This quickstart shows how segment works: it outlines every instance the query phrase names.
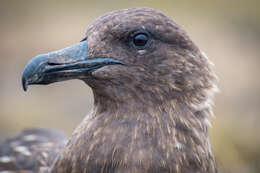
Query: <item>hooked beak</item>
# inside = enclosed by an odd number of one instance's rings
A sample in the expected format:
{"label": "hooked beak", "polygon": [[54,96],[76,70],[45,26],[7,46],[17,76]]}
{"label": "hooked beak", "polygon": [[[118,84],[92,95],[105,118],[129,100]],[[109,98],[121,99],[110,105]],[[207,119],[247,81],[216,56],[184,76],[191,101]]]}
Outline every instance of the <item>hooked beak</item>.
{"label": "hooked beak", "polygon": [[26,66],[22,75],[22,83],[24,91],[28,90],[27,89],[28,85],[34,85],[39,84],[46,85],[51,83],[73,79],[82,79],[91,76],[92,72],[102,67],[109,65],[125,65],[121,62],[110,58],[103,58],[99,57],[89,58],[88,55],[88,44],[86,39],[84,41],[63,49],[49,53],[40,55],[32,59]]}

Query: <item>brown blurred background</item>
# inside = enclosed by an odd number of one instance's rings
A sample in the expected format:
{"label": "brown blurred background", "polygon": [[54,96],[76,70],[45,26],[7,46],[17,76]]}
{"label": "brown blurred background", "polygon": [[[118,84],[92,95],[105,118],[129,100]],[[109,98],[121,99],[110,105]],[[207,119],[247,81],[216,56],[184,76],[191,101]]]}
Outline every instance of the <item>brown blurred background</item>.
{"label": "brown blurred background", "polygon": [[212,120],[213,127],[210,132],[212,144],[221,172],[226,173],[255,173],[260,172],[260,115],[260,83],[259,79],[260,71],[259,67],[260,63],[260,0],[210,0],[184,1],[170,0],[166,1],[150,0],[141,2],[137,0],[126,1],[118,0],[101,1],[65,0],[61,1],[47,0],[0,0],[0,128],[0,142],[8,136],[16,134],[24,128],[37,127],[46,127],[59,129],[65,131],[68,137],[76,126],[90,110],[93,101],[91,90],[82,82],[76,80],[53,84],[49,86],[38,86],[30,87],[27,93],[22,91],[20,77],[26,64],[34,55],[66,47],[81,40],[84,36],[87,27],[94,19],[112,10],[134,7],[151,7],[162,11],[168,15],[185,28],[194,41],[204,50],[215,64],[215,69],[219,77],[219,85],[221,92],[217,95],[215,109],[216,119]]}

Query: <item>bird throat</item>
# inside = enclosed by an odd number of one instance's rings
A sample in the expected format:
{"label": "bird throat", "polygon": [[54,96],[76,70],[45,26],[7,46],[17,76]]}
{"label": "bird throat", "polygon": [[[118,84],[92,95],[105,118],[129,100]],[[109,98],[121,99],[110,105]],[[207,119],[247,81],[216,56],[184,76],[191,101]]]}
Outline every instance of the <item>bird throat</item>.
{"label": "bird throat", "polygon": [[59,157],[51,172],[80,172],[97,170],[97,172],[102,172],[101,170],[113,165],[118,165],[109,171],[111,172],[126,167],[130,167],[135,170],[129,172],[152,172],[153,169],[158,170],[162,168],[178,172],[183,168],[198,171],[205,171],[210,169],[214,172],[215,159],[212,155],[208,137],[208,128],[209,108],[203,110],[195,111],[188,106],[176,100],[172,100],[166,103],[160,104],[145,104],[137,106],[130,101],[126,104],[121,104],[120,107],[111,102],[103,102],[100,100],[96,100],[95,105],[92,111],[77,128],[74,132],[64,151]]}

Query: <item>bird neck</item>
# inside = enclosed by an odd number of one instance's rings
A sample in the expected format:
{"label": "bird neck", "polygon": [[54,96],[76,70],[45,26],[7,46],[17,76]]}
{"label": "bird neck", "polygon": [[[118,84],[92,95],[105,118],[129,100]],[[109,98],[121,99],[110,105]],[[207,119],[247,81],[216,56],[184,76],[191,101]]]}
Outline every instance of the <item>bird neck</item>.
{"label": "bird neck", "polygon": [[[163,95],[163,94],[154,92],[152,93],[146,93],[144,92],[139,94],[132,92],[131,93],[119,91],[120,95],[115,94],[111,97],[104,95],[100,95],[96,92],[94,92],[94,99],[95,97],[94,107],[90,117],[97,117],[103,119],[107,122],[111,122],[115,120],[127,120],[131,119],[143,121],[148,123],[147,125],[156,127],[169,128],[177,131],[175,132],[200,134],[203,133],[204,135],[199,137],[199,139],[207,140],[208,136],[208,130],[210,126],[210,120],[212,113],[211,102],[211,98],[209,97],[205,99],[199,104],[194,103],[189,100],[196,100],[191,97],[189,99],[185,98],[177,98],[172,95],[168,94]],[[110,94],[114,94],[111,91]]]}
{"label": "bird neck", "polygon": [[[177,166],[186,167],[190,169],[203,170],[213,169],[215,164],[208,138],[208,133],[210,106],[199,110],[183,102],[174,99],[163,102],[150,102],[152,101],[143,102],[139,99],[135,99],[129,96],[127,100],[123,100],[115,102],[116,98],[112,99],[94,92],[95,99],[95,103],[92,111],[75,130],[63,153],[59,157],[54,166],[52,172],[71,172],[75,170],[82,173],[85,169],[84,165],[91,165],[98,168],[100,163],[122,163],[122,165],[129,165],[137,162],[151,168],[159,162],[164,161],[170,170],[178,170]],[[162,156],[162,158],[152,159],[156,156]]]}
{"label": "bird neck", "polygon": [[[94,106],[95,114],[97,115],[105,113],[112,115],[119,113],[123,115],[128,116],[128,114],[154,114],[158,113],[159,115],[165,112],[169,114],[171,111],[176,111],[180,114],[190,114],[190,118],[198,116],[203,120],[203,118],[208,118],[212,115],[211,106],[212,102],[212,98],[214,94],[214,88],[202,88],[195,91],[186,91],[184,92],[175,90],[166,86],[165,87],[149,86],[138,85],[140,86],[138,88],[132,89],[133,87],[127,88],[127,86],[121,87],[111,87],[109,86],[96,89],[93,89],[94,97]],[[170,116],[178,116],[177,114],[169,115]],[[198,114],[203,114],[203,116],[199,116]]]}

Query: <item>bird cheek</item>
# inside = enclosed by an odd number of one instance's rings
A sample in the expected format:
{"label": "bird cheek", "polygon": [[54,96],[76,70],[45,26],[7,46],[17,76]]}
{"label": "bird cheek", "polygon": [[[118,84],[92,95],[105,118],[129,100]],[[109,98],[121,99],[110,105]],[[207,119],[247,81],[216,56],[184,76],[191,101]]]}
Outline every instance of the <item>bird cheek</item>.
{"label": "bird cheek", "polygon": [[115,84],[123,83],[126,81],[132,80],[135,79],[135,69],[132,68],[127,66],[114,65],[112,66],[106,66],[99,69],[92,73],[92,77],[95,79],[96,79],[101,82],[102,81],[103,81],[102,83],[106,82],[110,83],[111,82]]}
{"label": "bird cheek", "polygon": [[92,72],[92,76],[95,78],[100,79],[108,79],[106,78],[112,77],[111,72],[111,68],[110,66],[106,66],[104,67],[103,67],[99,69],[95,70],[97,71]]}
{"label": "bird cheek", "polygon": [[122,72],[121,68],[123,67],[118,66],[114,65],[116,66],[106,66],[96,70],[97,71],[92,72],[92,76],[97,79],[105,80],[109,80],[113,79],[118,78],[118,77]]}

